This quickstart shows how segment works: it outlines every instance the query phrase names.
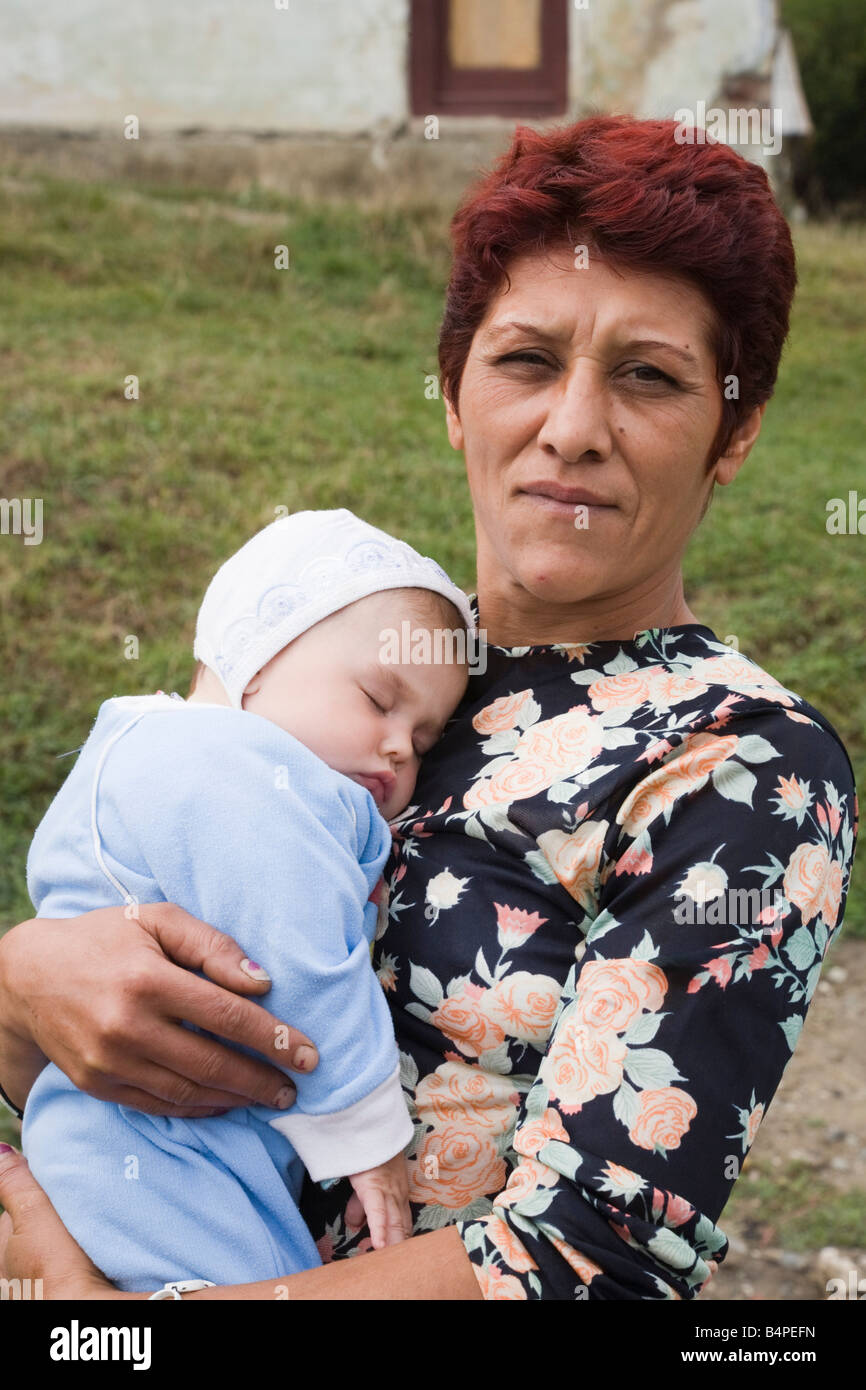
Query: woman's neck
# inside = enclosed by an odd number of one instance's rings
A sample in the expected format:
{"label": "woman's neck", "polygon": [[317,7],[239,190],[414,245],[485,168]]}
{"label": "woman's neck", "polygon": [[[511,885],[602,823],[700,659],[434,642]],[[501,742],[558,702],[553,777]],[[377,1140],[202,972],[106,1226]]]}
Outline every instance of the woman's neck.
{"label": "woman's neck", "polygon": [[479,626],[487,643],[501,647],[586,643],[608,640],[631,641],[637,633],[653,628],[662,628],[699,623],[686,603],[680,573],[671,581],[643,594],[618,595],[566,604],[552,604],[518,586],[511,587],[487,584],[479,577],[477,588]]}

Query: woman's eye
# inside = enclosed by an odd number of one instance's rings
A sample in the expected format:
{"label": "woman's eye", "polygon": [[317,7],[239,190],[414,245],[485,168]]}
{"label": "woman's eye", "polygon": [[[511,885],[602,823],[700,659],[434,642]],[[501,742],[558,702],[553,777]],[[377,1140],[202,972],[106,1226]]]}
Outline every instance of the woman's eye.
{"label": "woman's eye", "polygon": [[637,377],[638,380],[651,384],[658,382],[662,382],[674,385],[676,384],[673,378],[656,367],[643,364],[629,369],[626,375],[630,375],[640,373],[647,373],[648,375]]}
{"label": "woman's eye", "polygon": [[525,351],[508,354],[498,359],[498,363],[517,362],[548,367],[552,366],[549,360],[537,352],[527,350]]}

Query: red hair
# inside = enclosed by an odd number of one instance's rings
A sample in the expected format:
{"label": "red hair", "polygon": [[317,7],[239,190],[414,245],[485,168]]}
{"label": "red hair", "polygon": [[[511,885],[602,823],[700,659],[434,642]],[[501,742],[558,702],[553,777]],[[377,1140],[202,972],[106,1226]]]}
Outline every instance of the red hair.
{"label": "red hair", "polygon": [[723,452],[735,427],[772,395],[796,284],[795,258],[789,228],[776,202],[765,172],[729,147],[699,133],[706,143],[677,143],[675,121],[639,120],[626,116],[597,116],[543,131],[517,126],[510,148],[464,197],[451,222],[454,254],[439,342],[440,377],[444,394],[457,410],[461,377],[474,334],[496,292],[508,283],[507,265],[518,255],[556,245],[585,243],[618,269],[678,274],[698,288],[714,310],[713,343],[720,389],[731,374],[737,378],[739,399],[723,399],[723,414],[710,462]]}

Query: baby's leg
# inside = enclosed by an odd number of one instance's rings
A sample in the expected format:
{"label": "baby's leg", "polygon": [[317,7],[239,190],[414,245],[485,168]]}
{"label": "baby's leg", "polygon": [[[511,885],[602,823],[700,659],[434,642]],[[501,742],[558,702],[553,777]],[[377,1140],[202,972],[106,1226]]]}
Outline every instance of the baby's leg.
{"label": "baby's leg", "polygon": [[217,1118],[190,1121],[152,1117],[55,1086],[49,1103],[37,1108],[30,1124],[25,1116],[24,1149],[35,1177],[43,1185],[70,1233],[111,1281],[126,1291],[151,1291],[172,1280],[204,1278],[221,1285],[277,1278],[321,1263],[313,1241],[301,1218],[274,1148],[281,1144],[297,1175],[298,1161],[287,1142],[242,1110]]}

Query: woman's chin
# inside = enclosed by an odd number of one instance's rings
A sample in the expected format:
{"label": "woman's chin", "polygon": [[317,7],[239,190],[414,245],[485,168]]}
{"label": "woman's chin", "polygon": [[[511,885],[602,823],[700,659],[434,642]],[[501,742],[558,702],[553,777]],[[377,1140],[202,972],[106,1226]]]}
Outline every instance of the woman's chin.
{"label": "woman's chin", "polygon": [[523,589],[534,598],[546,604],[560,606],[566,609],[586,603],[596,598],[610,586],[604,582],[600,565],[589,568],[585,564],[566,566],[553,564],[541,566],[537,564],[518,575],[518,581]]}

